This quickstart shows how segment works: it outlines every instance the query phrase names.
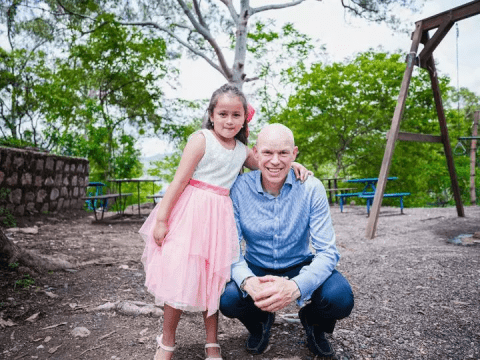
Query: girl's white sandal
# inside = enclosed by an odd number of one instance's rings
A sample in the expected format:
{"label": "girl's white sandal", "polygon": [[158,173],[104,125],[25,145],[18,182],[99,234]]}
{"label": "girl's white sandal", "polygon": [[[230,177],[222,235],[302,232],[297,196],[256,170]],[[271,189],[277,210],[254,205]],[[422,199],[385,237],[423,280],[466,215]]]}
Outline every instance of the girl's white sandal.
{"label": "girl's white sandal", "polygon": [[174,352],[176,348],[176,346],[167,346],[163,344],[163,334],[159,336],[158,335],[156,339],[157,343],[157,351],[154,358],[155,360],[158,354],[158,349],[160,348],[166,351],[170,352]]}
{"label": "girl's white sandal", "polygon": [[[210,343],[205,345],[205,355],[207,360],[224,360],[220,357],[213,358],[208,357],[207,353],[207,349],[210,348],[214,348],[212,347],[219,348],[220,350],[220,345],[217,343]],[[220,351],[220,355],[221,357],[221,349]]]}

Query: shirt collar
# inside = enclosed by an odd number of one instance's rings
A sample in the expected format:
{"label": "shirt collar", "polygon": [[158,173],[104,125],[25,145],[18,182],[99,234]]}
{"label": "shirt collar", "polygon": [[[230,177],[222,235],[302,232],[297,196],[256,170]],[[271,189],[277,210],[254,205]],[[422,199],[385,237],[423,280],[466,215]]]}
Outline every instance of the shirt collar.
{"label": "shirt collar", "polygon": [[[256,189],[258,193],[265,194],[265,192],[263,189],[261,182],[261,171],[257,170],[255,175],[255,179]],[[293,185],[294,173],[293,169],[290,169],[289,173],[288,171],[287,177],[284,184],[280,192],[281,194],[283,189],[287,183],[291,188]]]}

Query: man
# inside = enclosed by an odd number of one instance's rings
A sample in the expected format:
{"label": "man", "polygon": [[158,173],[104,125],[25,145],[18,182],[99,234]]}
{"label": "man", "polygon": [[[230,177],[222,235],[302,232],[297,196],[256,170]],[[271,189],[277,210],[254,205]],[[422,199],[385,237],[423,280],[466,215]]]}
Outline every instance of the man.
{"label": "man", "polygon": [[[241,255],[239,261],[232,265],[232,281],[228,282],[220,301],[220,310],[227,317],[240,319],[250,333],[246,343],[247,352],[260,355],[267,347],[276,312],[284,308],[294,301],[301,307],[299,317],[307,335],[307,348],[316,355],[333,358],[335,352],[324,334],[333,332],[336,321],[349,315],[353,307],[353,292],[348,282],[335,268],[339,258],[325,190],[319,179],[309,177],[303,184],[296,180],[291,166],[299,150],[294,144],[293,133],[286,127],[279,124],[271,124],[262,129],[253,150],[260,169],[238,177],[231,191],[239,238],[246,241],[245,256]],[[312,254],[309,248],[310,242],[316,253]]]}

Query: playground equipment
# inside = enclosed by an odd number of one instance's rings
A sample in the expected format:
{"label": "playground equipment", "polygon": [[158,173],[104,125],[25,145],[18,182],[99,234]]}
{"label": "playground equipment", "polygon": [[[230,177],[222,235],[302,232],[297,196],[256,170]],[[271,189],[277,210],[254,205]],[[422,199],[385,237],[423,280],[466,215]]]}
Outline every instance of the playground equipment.
{"label": "playground equipment", "polygon": [[[374,198],[371,212],[366,230],[366,237],[371,239],[375,237],[379,213],[384,194],[396,140],[439,143],[443,144],[458,216],[465,216],[460,194],[453,158],[437,75],[433,52],[456,22],[476,15],[480,14],[480,0],[476,0],[471,2],[422,20],[416,22],[412,38],[412,44],[407,59],[407,66],[405,71],[390,130],[387,135],[387,142],[378,181],[377,188]],[[429,72],[441,133],[441,136],[399,132],[402,117],[414,66],[418,66],[425,69]],[[424,45],[422,51],[417,55],[420,42]],[[437,29],[431,38],[428,32]]]}
{"label": "playground equipment", "polygon": [[[475,177],[476,159],[477,145],[477,141],[480,140],[480,136],[478,136],[478,125],[480,118],[480,111],[476,111],[474,115],[474,119],[472,131],[472,136],[468,137],[458,137],[459,142],[455,148],[464,141],[471,141],[470,148],[470,200],[472,204],[476,204],[476,194]],[[466,155],[466,149],[462,144],[462,146],[465,151],[462,155]],[[480,161],[479,166],[480,168]]]}

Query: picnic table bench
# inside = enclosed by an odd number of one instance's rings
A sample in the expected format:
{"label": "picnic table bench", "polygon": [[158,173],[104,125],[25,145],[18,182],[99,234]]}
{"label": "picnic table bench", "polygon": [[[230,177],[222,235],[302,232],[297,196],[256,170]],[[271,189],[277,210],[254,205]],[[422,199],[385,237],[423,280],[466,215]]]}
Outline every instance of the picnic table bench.
{"label": "picnic table bench", "polygon": [[164,195],[162,194],[157,194],[153,195],[147,195],[146,198],[149,199],[151,198],[154,204],[156,204],[155,198],[156,199],[163,198]]}
{"label": "picnic table bench", "polygon": [[[121,213],[122,211],[121,201],[123,197],[125,202],[127,197],[132,195],[132,193],[126,193],[120,194],[115,194],[97,195],[82,197],[82,200],[90,200],[93,207],[94,216],[96,221],[100,221],[97,217],[97,210],[101,209],[101,216],[100,220],[103,220],[105,209],[107,208],[109,199],[120,199],[120,206],[118,211],[117,209],[117,213]],[[96,207],[98,203],[99,207]]]}
{"label": "picnic table bench", "polygon": [[[398,197],[400,198],[400,202],[401,214],[403,214],[403,196],[407,196],[412,194],[408,192],[403,192],[405,193],[391,193],[383,194],[383,198],[391,198]],[[373,202],[374,196],[374,194],[362,194],[358,196],[367,200],[367,216],[369,216],[370,208]]]}

